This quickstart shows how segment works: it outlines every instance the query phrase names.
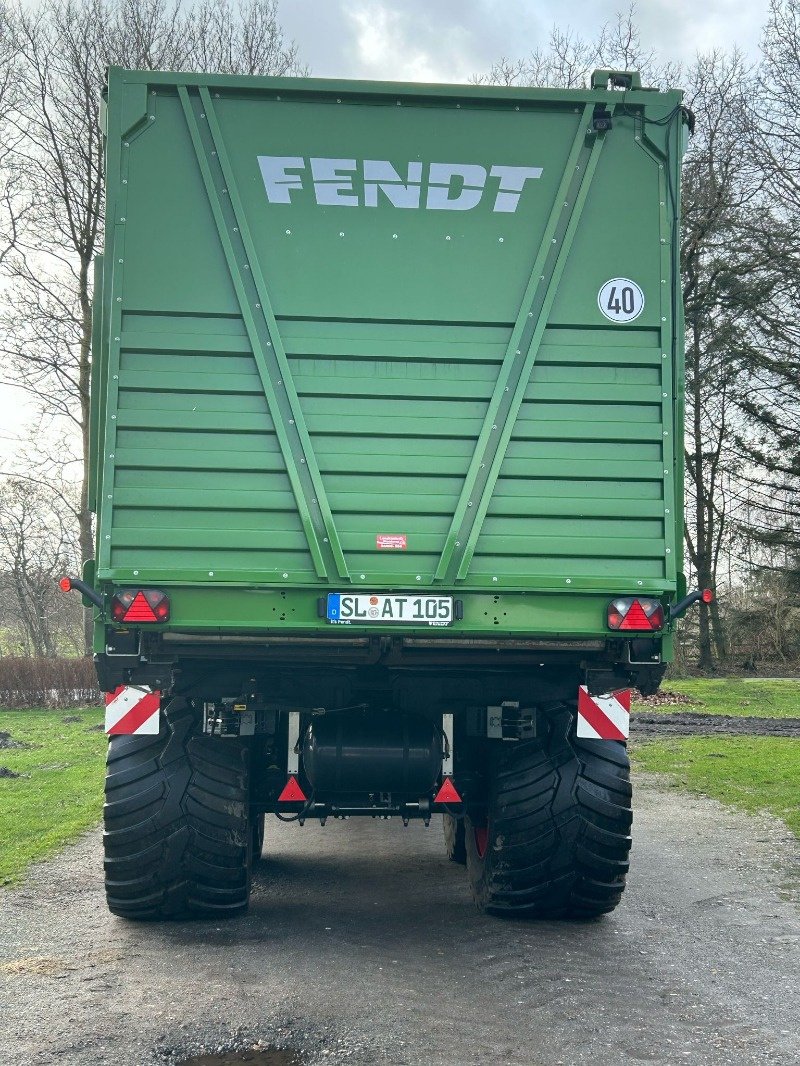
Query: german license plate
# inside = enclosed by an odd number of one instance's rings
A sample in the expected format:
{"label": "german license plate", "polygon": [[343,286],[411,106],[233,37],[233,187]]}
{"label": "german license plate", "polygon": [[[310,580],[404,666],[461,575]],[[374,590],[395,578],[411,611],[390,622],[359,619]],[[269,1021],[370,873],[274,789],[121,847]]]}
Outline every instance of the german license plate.
{"label": "german license plate", "polygon": [[327,618],[329,622],[339,624],[361,624],[370,623],[427,625],[432,626],[448,626],[453,620],[453,598],[449,596],[430,595],[362,593],[358,594],[330,593],[327,598]]}

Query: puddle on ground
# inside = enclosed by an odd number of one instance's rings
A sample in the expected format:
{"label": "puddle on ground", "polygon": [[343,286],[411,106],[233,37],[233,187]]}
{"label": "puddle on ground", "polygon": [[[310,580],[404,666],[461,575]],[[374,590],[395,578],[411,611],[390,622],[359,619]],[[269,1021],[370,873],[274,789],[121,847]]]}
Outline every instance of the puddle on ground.
{"label": "puddle on ground", "polygon": [[250,1050],[238,1052],[228,1052],[200,1055],[183,1060],[176,1066],[301,1066],[301,1061],[294,1052],[273,1048],[268,1048],[261,1050]]}

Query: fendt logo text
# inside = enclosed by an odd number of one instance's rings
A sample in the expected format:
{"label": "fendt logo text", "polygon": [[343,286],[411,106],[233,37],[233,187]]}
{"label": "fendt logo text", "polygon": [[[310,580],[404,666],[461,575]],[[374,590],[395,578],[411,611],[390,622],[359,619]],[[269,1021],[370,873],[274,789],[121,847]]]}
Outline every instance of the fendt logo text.
{"label": "fendt logo text", "polygon": [[408,162],[404,177],[388,160],[360,160],[342,158],[312,158],[276,156],[259,156],[258,160],[269,203],[292,204],[292,193],[305,188],[311,181],[317,205],[345,207],[377,207],[381,199],[397,208],[434,210],[467,211],[478,206],[485,194],[491,199],[493,212],[515,213],[527,180],[541,178],[542,168],[499,165],[484,166],[477,164]]}

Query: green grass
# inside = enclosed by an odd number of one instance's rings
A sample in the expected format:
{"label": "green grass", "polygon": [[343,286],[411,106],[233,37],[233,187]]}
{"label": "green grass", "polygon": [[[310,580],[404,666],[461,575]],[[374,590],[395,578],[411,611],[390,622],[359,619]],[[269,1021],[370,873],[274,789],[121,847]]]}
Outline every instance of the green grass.
{"label": "green grass", "polygon": [[[42,857],[75,838],[100,818],[102,810],[103,771],[107,742],[104,732],[90,728],[103,721],[102,709],[88,709],[79,711],[0,711],[0,731],[10,733],[12,740],[31,746],[22,748],[0,748],[0,766],[21,775],[15,778],[0,777],[0,880],[0,885],[15,881],[30,862]],[[62,719],[75,715],[80,721],[66,723]]]}
{"label": "green grass", "polygon": [[767,810],[783,820],[800,839],[800,744],[793,738],[757,737],[718,737],[714,736],[638,742],[632,753],[633,766],[648,771],[669,775],[674,785],[705,795],[752,813]]}
{"label": "green grass", "polygon": [[721,714],[746,717],[773,717],[777,718],[800,717],[800,680],[770,681],[752,681],[733,678],[729,679],[707,679],[667,680],[662,684],[663,691],[679,693],[690,698],[691,702],[686,704],[647,707],[648,713],[700,712],[710,714]]}

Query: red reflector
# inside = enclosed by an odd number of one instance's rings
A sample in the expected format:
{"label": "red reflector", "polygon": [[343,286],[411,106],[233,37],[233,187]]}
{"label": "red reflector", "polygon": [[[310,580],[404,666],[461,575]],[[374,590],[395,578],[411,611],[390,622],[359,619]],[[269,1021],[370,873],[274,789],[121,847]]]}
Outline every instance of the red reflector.
{"label": "red reflector", "polygon": [[701,596],[703,603],[709,604],[713,602],[714,598],[714,592],[710,589],[704,589]]}
{"label": "red reflector", "polygon": [[294,776],[290,776],[284,788],[278,798],[278,802],[306,802],[307,798],[303,792],[297,780]]}
{"label": "red reflector", "polygon": [[609,604],[608,609],[607,622],[610,629],[637,632],[644,632],[660,630],[664,624],[664,612],[660,601],[654,598],[642,597],[620,597]]}
{"label": "red reflector", "polygon": [[461,797],[454,786],[450,778],[446,776],[434,800],[434,803],[462,803]]}
{"label": "red reflector", "polygon": [[621,623],[620,630],[649,630],[652,628],[650,620],[641,604],[638,600],[634,600]]}
{"label": "red reflector", "polygon": [[169,600],[165,593],[157,589],[130,590],[119,590],[111,600],[111,612],[114,622],[130,624],[145,623],[157,623],[169,621],[170,605]]}
{"label": "red reflector", "polygon": [[124,622],[153,622],[157,620],[154,610],[145,598],[144,593],[140,591],[136,595],[131,605],[125,613],[124,618]]}
{"label": "red reflector", "polygon": [[72,585],[70,577],[65,576],[60,579],[59,584],[60,589],[65,592],[68,592],[72,590]]}

